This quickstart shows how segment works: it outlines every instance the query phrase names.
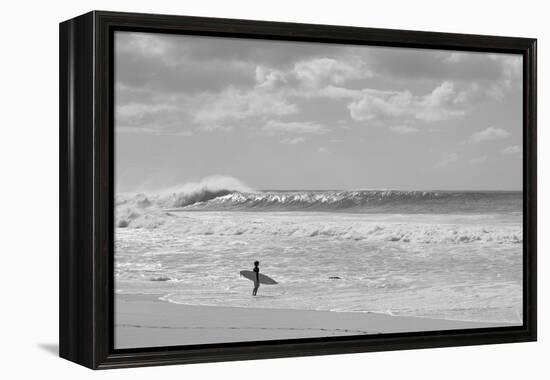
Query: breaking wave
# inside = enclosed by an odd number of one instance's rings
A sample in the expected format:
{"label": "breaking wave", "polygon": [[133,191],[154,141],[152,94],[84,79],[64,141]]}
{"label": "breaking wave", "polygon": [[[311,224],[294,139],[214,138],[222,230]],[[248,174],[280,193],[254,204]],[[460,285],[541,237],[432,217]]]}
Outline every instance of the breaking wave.
{"label": "breaking wave", "polygon": [[449,213],[488,212],[512,212],[521,210],[521,192],[455,192],[421,191],[375,190],[361,190],[359,191],[283,191],[249,192],[230,192],[208,200],[185,205],[186,210],[201,210],[226,211],[230,210],[277,211],[335,211],[381,213],[387,212],[396,213]]}
{"label": "breaking wave", "polygon": [[386,214],[503,214],[522,213],[522,192],[470,191],[405,191],[397,190],[309,191],[255,191],[233,177],[212,176],[203,180],[160,192],[145,194],[118,194],[116,200],[116,222],[118,227],[134,227],[155,228],[165,223],[177,211],[234,211],[275,212],[332,212]]}
{"label": "breaking wave", "polygon": [[243,192],[247,193],[255,191],[235,178],[222,176],[210,176],[198,182],[191,182],[178,187],[173,188],[148,194],[144,193],[132,194],[118,194],[116,198],[116,214],[118,227],[126,227],[131,224],[134,226],[155,228],[164,223],[160,216],[171,216],[166,210],[177,208],[184,208],[191,205],[205,203],[211,200],[215,199],[238,192]]}

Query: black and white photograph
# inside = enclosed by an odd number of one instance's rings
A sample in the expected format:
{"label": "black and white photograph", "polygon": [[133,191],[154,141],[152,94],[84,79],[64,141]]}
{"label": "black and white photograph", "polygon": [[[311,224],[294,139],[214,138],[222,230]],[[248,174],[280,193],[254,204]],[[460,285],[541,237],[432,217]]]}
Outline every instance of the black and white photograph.
{"label": "black and white photograph", "polygon": [[361,2],[214,0],[189,1],[93,0],[46,2],[34,1],[6,2],[2,30],[2,178],[2,362],[1,379],[104,380],[198,379],[337,380],[345,376],[387,380],[538,380],[548,372],[550,291],[550,261],[544,256],[550,249],[550,169],[550,76],[546,72],[550,55],[550,26],[545,2],[401,0]]}
{"label": "black and white photograph", "polygon": [[466,51],[354,45],[121,31],[114,34],[114,344],[116,349],[262,341],[519,326],[523,325],[523,172],[522,55]]}

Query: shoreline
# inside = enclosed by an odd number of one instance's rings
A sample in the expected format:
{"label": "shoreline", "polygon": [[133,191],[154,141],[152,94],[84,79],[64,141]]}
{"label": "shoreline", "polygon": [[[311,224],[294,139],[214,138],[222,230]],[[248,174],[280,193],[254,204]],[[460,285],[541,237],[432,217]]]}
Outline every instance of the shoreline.
{"label": "shoreline", "polygon": [[516,326],[512,323],[499,323],[475,322],[402,316],[368,312],[344,312],[284,309],[251,308],[216,306],[195,306],[178,304],[160,300],[160,294],[120,294],[115,294],[115,345],[116,349],[129,348],[236,342],[288,339],[408,332]]}

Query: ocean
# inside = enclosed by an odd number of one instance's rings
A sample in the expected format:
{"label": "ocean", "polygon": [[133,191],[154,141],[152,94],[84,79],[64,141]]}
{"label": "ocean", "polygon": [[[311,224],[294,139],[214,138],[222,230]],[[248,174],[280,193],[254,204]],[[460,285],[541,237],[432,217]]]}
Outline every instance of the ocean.
{"label": "ocean", "polygon": [[[191,305],[320,310],[339,312],[375,312],[398,315],[499,323],[522,323],[522,192],[468,191],[328,190],[251,191],[201,188],[191,191],[139,194],[116,194],[115,266],[115,288],[118,293],[157,294],[165,301]],[[239,271],[252,269],[254,260],[260,261],[261,272],[277,280],[278,285],[260,287],[257,297],[251,297],[253,283],[239,276]]]}

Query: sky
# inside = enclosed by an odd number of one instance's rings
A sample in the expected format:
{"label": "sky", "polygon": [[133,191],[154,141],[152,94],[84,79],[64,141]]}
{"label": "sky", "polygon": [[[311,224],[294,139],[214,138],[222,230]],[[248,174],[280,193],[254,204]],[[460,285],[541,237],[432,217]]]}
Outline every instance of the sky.
{"label": "sky", "polygon": [[126,32],[115,32],[115,175],[117,192],[135,192],[171,188],[213,176],[232,177],[255,189],[289,190],[316,189],[522,190],[522,57],[517,55],[345,45]]}

